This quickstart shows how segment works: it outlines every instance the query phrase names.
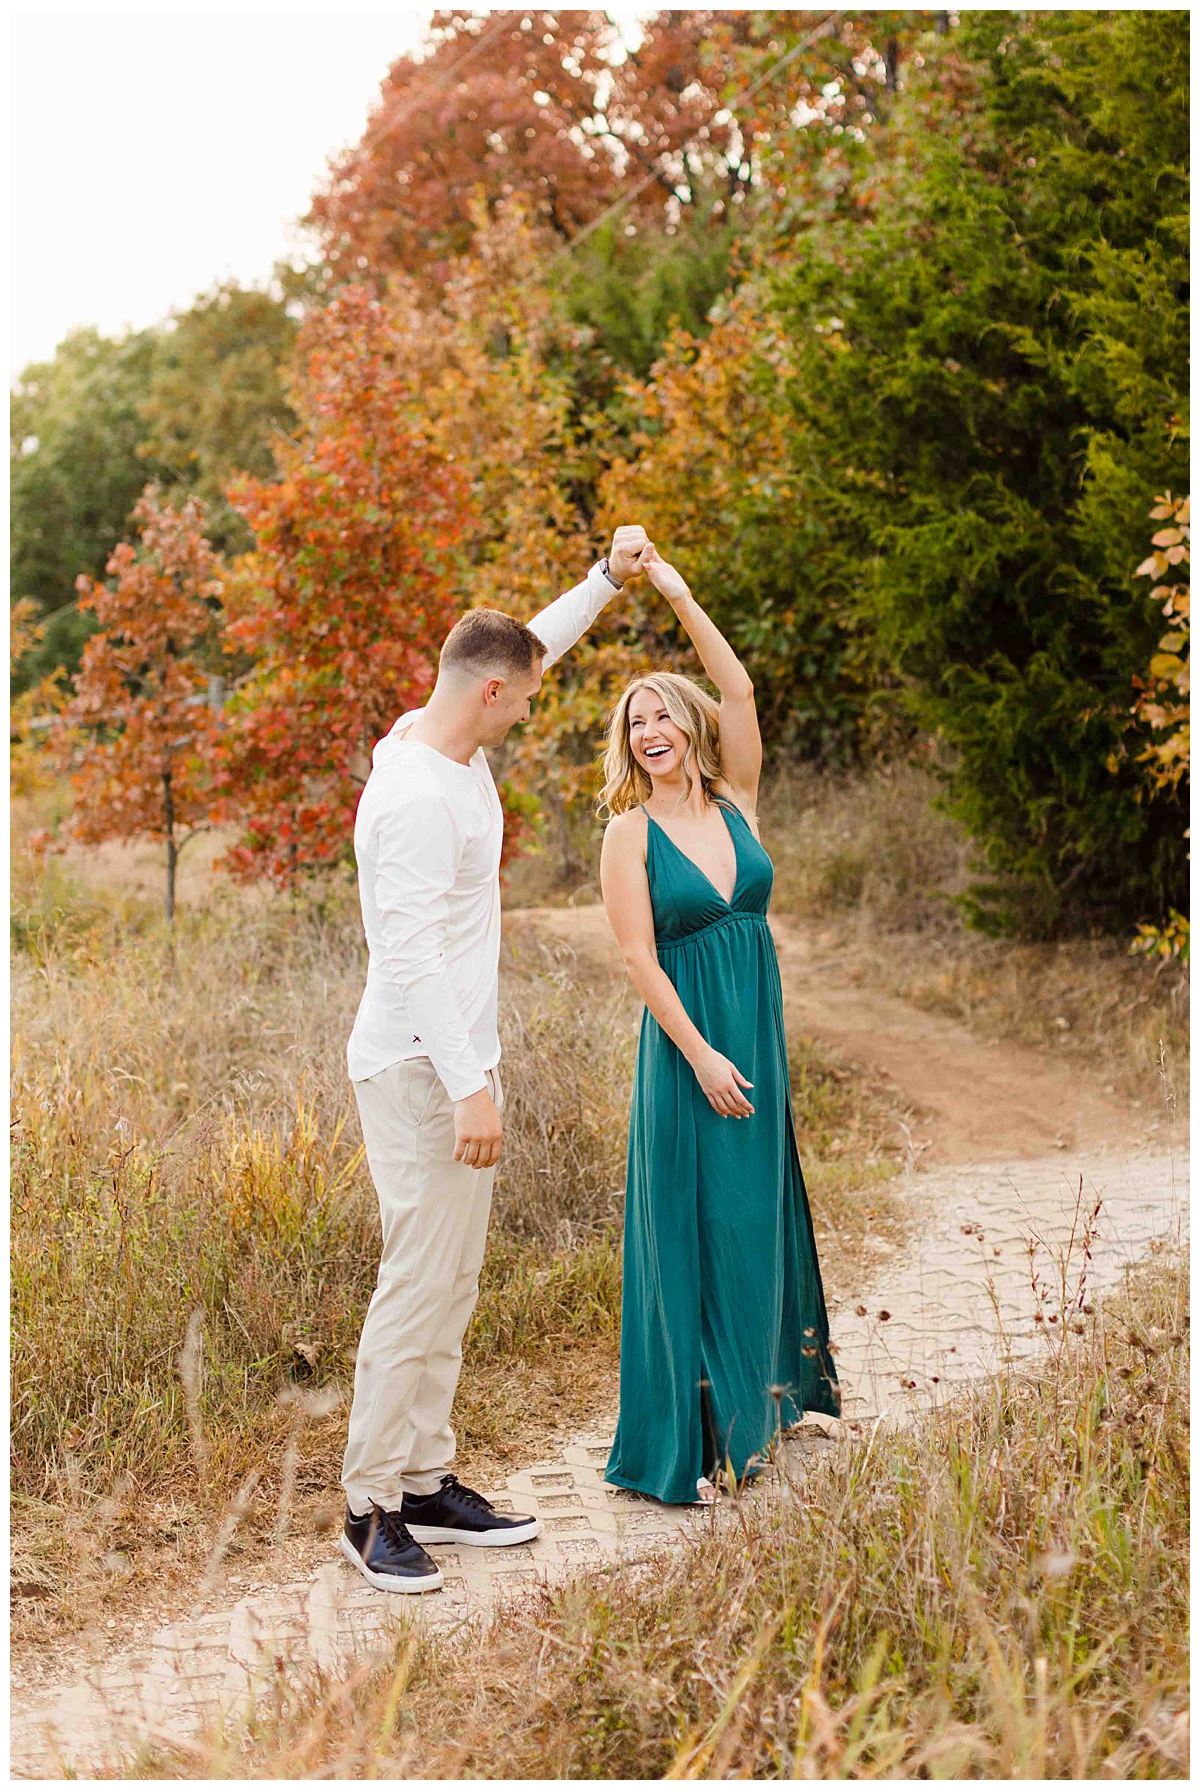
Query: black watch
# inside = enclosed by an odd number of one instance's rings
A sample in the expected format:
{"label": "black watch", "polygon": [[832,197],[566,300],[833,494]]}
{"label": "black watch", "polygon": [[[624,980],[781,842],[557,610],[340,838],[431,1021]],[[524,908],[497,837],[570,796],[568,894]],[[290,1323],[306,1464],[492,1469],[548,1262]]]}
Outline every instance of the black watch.
{"label": "black watch", "polygon": [[608,556],[605,556],[599,563],[600,570],[609,582],[613,585],[614,589],[619,590],[624,587],[612,576],[610,569],[610,562]]}

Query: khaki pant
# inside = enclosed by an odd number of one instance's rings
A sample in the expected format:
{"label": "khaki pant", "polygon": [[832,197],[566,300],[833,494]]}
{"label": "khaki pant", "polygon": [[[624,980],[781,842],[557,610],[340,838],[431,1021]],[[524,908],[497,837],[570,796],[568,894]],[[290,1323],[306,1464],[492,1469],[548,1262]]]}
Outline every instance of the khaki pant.
{"label": "khaki pant", "polygon": [[[455,1439],[448,1420],[461,1364],[463,1335],[477,1299],[495,1171],[473,1169],[454,1161],[454,1108],[429,1059],[414,1059],[354,1083],[368,1162],[380,1203],[383,1243],[378,1279],[360,1338],[342,1481],[351,1508],[362,1515],[372,1502],[389,1509],[399,1508],[404,1491],[419,1495],[436,1490],[455,1457]],[[488,1087],[498,1107],[504,1102],[497,1070],[489,1070]]]}

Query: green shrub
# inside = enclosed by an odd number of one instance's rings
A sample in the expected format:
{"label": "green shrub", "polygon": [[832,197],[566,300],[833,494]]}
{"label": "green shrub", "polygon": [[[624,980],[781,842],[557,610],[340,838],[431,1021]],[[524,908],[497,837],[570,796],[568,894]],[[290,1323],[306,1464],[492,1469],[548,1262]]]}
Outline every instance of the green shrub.
{"label": "green shrub", "polygon": [[1157,625],[1131,575],[1143,552],[1144,516],[1157,491],[1186,489],[1188,16],[1184,13],[965,14],[955,47],[974,58],[979,87],[953,131],[921,133],[937,103],[937,80],[915,81],[909,98],[913,169],[868,222],[812,231],[777,284],[795,358],[796,464],[842,549],[841,572],[826,583],[829,604],[872,616],[882,657],[905,681],[912,716],[946,745],[949,806],[979,843],[994,876],[975,890],[976,921],[1044,936],[1093,921],[1119,929],[1182,904],[1187,862],[1176,807],[1144,796],[1133,769],[1108,769]]}

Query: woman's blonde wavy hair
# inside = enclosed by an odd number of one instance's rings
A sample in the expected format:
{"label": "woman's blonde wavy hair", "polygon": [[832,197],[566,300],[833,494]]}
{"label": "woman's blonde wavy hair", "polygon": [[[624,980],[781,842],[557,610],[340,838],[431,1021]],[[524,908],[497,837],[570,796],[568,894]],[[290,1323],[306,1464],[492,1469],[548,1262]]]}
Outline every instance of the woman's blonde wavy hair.
{"label": "woman's blonde wavy hair", "polygon": [[688,740],[683,766],[689,797],[693,788],[693,773],[698,776],[706,799],[715,800],[715,785],[721,776],[719,748],[719,707],[715,700],[686,676],[664,671],[636,678],[621,695],[610,716],[606,732],[607,746],[603,765],[604,783],[596,804],[598,814],[618,815],[648,799],[653,787],[652,779],[633,756],[630,741],[629,708],[634,695],[646,688],[658,695],[670,718]]}

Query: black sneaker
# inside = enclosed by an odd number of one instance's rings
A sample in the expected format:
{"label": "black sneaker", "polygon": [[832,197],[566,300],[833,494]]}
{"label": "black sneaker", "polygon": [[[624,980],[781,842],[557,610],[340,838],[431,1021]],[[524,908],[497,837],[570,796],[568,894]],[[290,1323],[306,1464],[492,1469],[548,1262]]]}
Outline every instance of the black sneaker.
{"label": "black sneaker", "polygon": [[536,1517],[500,1514],[483,1495],[461,1484],[451,1472],[444,1476],[439,1491],[419,1497],[404,1493],[400,1515],[414,1540],[424,1543],[442,1542],[491,1547],[514,1545],[531,1540],[541,1532],[541,1521]]}
{"label": "black sneaker", "polygon": [[416,1593],[441,1589],[445,1583],[442,1572],[410,1533],[399,1512],[374,1506],[366,1516],[358,1517],[347,1507],[344,1529],[339,1542],[341,1551],[374,1588],[387,1592]]}

